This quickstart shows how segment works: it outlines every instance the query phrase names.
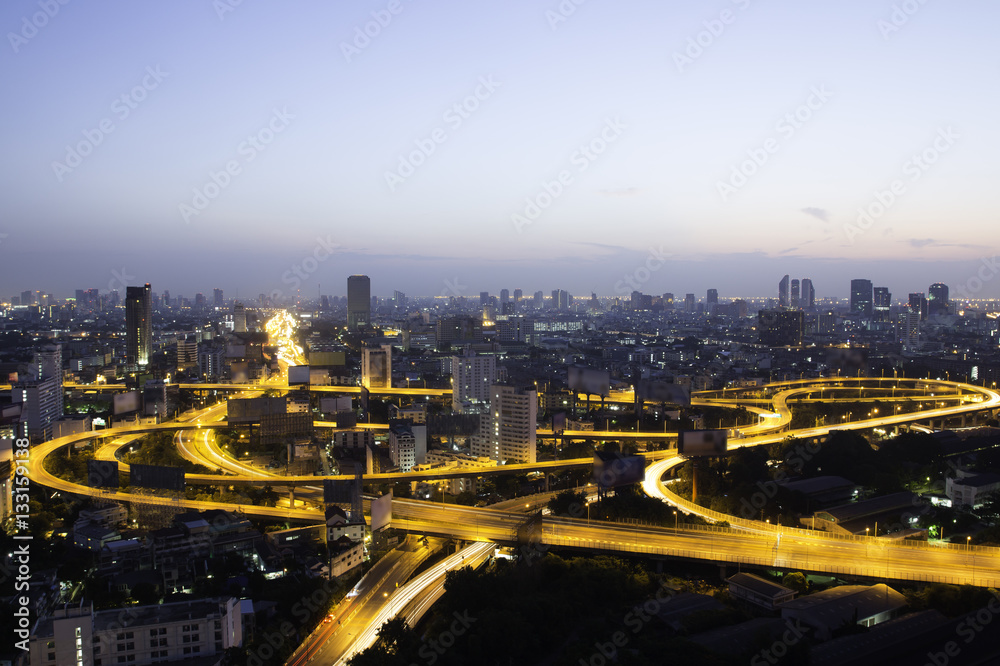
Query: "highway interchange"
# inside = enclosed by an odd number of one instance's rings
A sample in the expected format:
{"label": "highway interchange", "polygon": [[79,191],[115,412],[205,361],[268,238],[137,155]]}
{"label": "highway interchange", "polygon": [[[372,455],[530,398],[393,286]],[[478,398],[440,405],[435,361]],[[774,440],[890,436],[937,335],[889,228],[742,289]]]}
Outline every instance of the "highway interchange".
{"label": "highway interchange", "polygon": [[[638,553],[827,573],[859,578],[935,581],[1000,587],[1000,549],[919,542],[901,542],[883,538],[838,536],[823,532],[771,525],[743,517],[717,514],[671,493],[662,478],[684,460],[669,450],[648,454],[644,492],[712,522],[727,522],[730,527],[686,526],[682,529],[635,527],[576,518],[543,517],[538,548],[569,547],[595,551]],[[950,382],[907,379],[831,378],[782,382],[761,388],[769,395],[743,398],[704,394],[694,395],[693,405],[743,406],[759,416],[758,424],[739,428],[738,437],[729,439],[729,448],[776,443],[788,437],[821,438],[834,429],[867,429],[995,411],[1000,405],[1000,394],[988,388]],[[31,481],[58,491],[108,500],[169,505],[181,510],[225,509],[263,518],[312,523],[321,522],[324,516],[317,506],[261,506],[190,500],[91,488],[58,478],[44,470],[44,458],[61,449],[99,438],[107,442],[97,450],[98,459],[114,459],[119,451],[144,433],[160,430],[176,431],[175,442],[185,458],[225,473],[221,475],[188,475],[188,483],[267,483],[276,487],[319,483],[319,477],[287,477],[228,458],[206,434],[225,417],[225,402],[163,424],[121,427],[59,438],[33,447],[30,468]],[[417,533],[442,535],[481,545],[465,554],[481,560],[493,551],[492,543],[511,543],[526,516],[521,512],[393,499],[391,526]],[[865,390],[888,388],[928,403],[928,409],[790,431],[793,404],[821,390],[824,402],[857,401]],[[390,603],[366,610],[367,625],[348,643],[338,638],[339,649],[323,648],[322,656],[347,655],[370,641],[383,620],[413,604],[426,609],[444,577],[441,569],[435,578],[423,580],[424,586],[406,586],[408,598],[386,595]],[[583,459],[473,470],[475,476],[558,467],[589,467],[593,459]],[[275,385],[221,385],[217,387],[250,396]],[[441,475],[422,473],[386,475],[368,480],[423,480]],[[443,396],[449,392],[432,389],[391,389],[391,394]],[[579,434],[615,440],[626,433],[608,432]],[[661,439],[665,433],[627,433],[638,439]],[[616,395],[612,399],[630,403],[630,395]],[[317,387],[350,392],[353,387]],[[566,439],[576,437],[576,432],[565,432]],[[770,409],[760,406],[766,397]]]}

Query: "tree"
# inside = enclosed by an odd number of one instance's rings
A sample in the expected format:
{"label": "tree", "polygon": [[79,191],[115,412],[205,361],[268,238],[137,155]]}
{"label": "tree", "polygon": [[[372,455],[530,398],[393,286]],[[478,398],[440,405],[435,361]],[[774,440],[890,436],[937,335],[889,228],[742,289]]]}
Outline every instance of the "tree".
{"label": "tree", "polygon": [[792,572],[785,575],[782,581],[782,585],[796,591],[800,594],[807,594],[808,590],[808,581],[805,575],[800,572]]}
{"label": "tree", "polygon": [[587,502],[585,493],[571,490],[565,490],[558,494],[549,501],[547,506],[553,515],[557,516],[580,517],[583,513]]}

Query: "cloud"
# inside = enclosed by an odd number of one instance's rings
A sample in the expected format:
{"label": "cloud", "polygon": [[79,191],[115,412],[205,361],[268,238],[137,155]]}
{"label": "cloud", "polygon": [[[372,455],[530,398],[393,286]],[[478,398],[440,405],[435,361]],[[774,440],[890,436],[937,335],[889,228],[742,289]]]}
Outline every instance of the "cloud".
{"label": "cloud", "polygon": [[815,207],[807,207],[801,209],[801,212],[805,213],[820,220],[824,222],[829,222],[829,213],[827,210]]}
{"label": "cloud", "polygon": [[981,249],[987,246],[976,244],[954,243],[946,243],[937,241],[929,238],[923,239],[910,239],[906,242],[911,246],[915,248],[934,247],[940,248],[947,247],[952,247],[966,249]]}

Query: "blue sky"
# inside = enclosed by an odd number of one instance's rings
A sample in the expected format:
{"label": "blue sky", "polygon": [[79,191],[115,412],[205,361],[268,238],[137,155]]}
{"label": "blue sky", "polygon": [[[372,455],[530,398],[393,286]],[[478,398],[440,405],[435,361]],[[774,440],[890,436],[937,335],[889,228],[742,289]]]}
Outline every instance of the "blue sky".
{"label": "blue sky", "polygon": [[[996,2],[846,0],[835,3],[743,0],[690,3],[639,1],[429,3],[416,0],[331,2],[193,1],[153,3],[5,2],[0,9],[0,72],[4,85],[0,282],[10,295],[29,288],[70,296],[73,288],[106,288],[121,275],[187,295],[221,286],[228,295],[344,293],[349,274],[369,273],[375,294],[432,294],[522,288],[617,295],[624,276],[641,277],[650,253],[670,256],[640,284],[646,293],[719,291],[722,296],[771,295],[782,274],[814,278],[818,296],[846,296],[851,277],[869,277],[901,298],[936,281],[965,285],[999,246],[995,191],[1000,45],[993,34],[1000,12]],[[1000,297],[1000,279],[990,279],[976,295]]]}

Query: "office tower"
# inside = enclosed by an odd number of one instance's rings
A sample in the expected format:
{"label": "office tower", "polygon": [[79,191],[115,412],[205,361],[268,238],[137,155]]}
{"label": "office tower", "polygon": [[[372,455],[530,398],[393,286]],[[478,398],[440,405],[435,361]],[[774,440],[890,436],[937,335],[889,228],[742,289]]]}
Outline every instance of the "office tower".
{"label": "office tower", "polygon": [[500,301],[501,307],[510,301],[510,293],[508,289],[505,288],[500,290]]}
{"label": "office tower", "polygon": [[491,388],[489,428],[488,437],[477,438],[473,450],[474,455],[488,457],[501,463],[536,463],[536,441],[537,395],[535,387],[519,387],[495,384]]}
{"label": "office tower", "polygon": [[836,314],[832,311],[825,312],[821,312],[818,316],[818,333],[823,334],[832,334],[836,332],[837,320]]}
{"label": "office tower", "polygon": [[800,306],[804,308],[815,308],[815,292],[812,280],[808,278],[801,280],[801,287]]}
{"label": "office tower", "polygon": [[488,291],[480,291],[480,306],[484,305],[489,304],[490,296]]}
{"label": "office tower", "polygon": [[568,292],[564,290],[556,289],[551,292],[552,299],[551,308],[558,310],[568,310],[570,304],[571,298]]}
{"label": "office tower", "polygon": [[148,366],[151,355],[151,286],[147,282],[143,287],[128,286],[126,292],[126,364],[132,368]]}
{"label": "office tower", "polygon": [[792,279],[791,282],[789,296],[789,306],[792,308],[800,308],[800,281],[797,279]]}
{"label": "office tower", "polygon": [[482,323],[481,319],[463,315],[455,317],[443,317],[436,322],[436,337],[438,344],[445,343],[453,343],[459,341],[482,342]]}
{"label": "office tower", "polygon": [[222,308],[224,303],[223,293],[222,289],[215,288],[213,291],[213,307],[218,308]]}
{"label": "office tower", "polygon": [[195,304],[197,308],[201,309],[205,308],[207,303],[206,298],[204,294],[198,291],[195,298]]}
{"label": "office tower", "polygon": [[718,303],[718,289],[707,289],[706,304],[710,305]]}
{"label": "office tower", "polygon": [[164,308],[169,308],[172,304],[169,290],[164,290],[162,294],[162,301]]}
{"label": "office tower", "polygon": [[233,306],[233,332],[238,333],[247,333],[247,320],[245,306],[240,302],[235,302]]}
{"label": "office tower", "polygon": [[198,356],[198,345],[197,338],[194,334],[190,334],[178,339],[176,343],[176,366],[178,370],[183,370],[197,366]]}
{"label": "office tower", "polygon": [[[516,315],[512,314],[498,321],[496,325],[496,337],[499,342],[526,342],[529,331],[529,323],[523,315]],[[513,302],[507,305],[513,305]]]}
{"label": "office tower", "polygon": [[515,289],[513,295],[515,304],[518,306],[523,298],[523,293],[522,289],[518,288],[519,289]]}
{"label": "office tower", "polygon": [[887,287],[875,287],[873,290],[873,320],[881,324],[886,324],[890,322],[891,294]]}
{"label": "office tower", "polygon": [[804,313],[800,310],[761,310],[758,314],[758,328],[760,344],[770,346],[800,346],[803,340],[804,320]]}
{"label": "office tower", "polygon": [[781,309],[789,306],[789,275],[786,274],[779,282],[778,304]]}
{"label": "office tower", "polygon": [[391,388],[391,359],[392,345],[383,345],[376,348],[364,348],[362,360],[362,386],[369,389]]}
{"label": "office tower", "polygon": [[729,305],[728,313],[730,317],[737,319],[745,318],[748,313],[748,305],[746,301],[742,299],[737,299],[732,302]]}
{"label": "office tower", "polygon": [[923,293],[910,293],[908,303],[910,310],[919,314],[921,320],[926,319],[928,312],[928,302]]}
{"label": "office tower", "polygon": [[688,313],[695,313],[695,296],[692,292],[685,295],[685,311]]}
{"label": "office tower", "polygon": [[515,307],[515,303],[512,301],[507,301],[509,302],[502,303],[501,306],[500,314],[506,316],[510,316],[514,314]]}
{"label": "office tower", "polygon": [[851,284],[850,307],[851,314],[859,314],[866,318],[871,318],[873,313],[873,289],[872,282],[867,279],[852,279]]}
{"label": "office tower", "polygon": [[371,299],[370,278],[365,275],[353,275],[348,277],[347,284],[347,296],[348,302],[347,306],[348,330],[357,330],[370,324],[371,306]]}
{"label": "office tower", "polygon": [[393,304],[395,308],[402,309],[406,307],[406,297],[405,293],[400,291],[396,290],[393,295]]}
{"label": "office tower", "polygon": [[533,307],[536,309],[542,309],[544,306],[544,295],[543,291],[539,290],[534,293],[533,298]]}
{"label": "office tower", "polygon": [[471,353],[465,356],[453,356],[451,360],[452,382],[452,410],[461,413],[481,413],[489,406],[492,385],[496,383],[496,358],[491,355],[476,356]]}
{"label": "office tower", "polygon": [[949,290],[948,286],[942,283],[934,283],[929,287],[928,294],[928,315],[943,314],[948,314],[949,310]]}
{"label": "office tower", "polygon": [[662,297],[664,309],[669,310],[674,310],[674,293],[664,293]]}

